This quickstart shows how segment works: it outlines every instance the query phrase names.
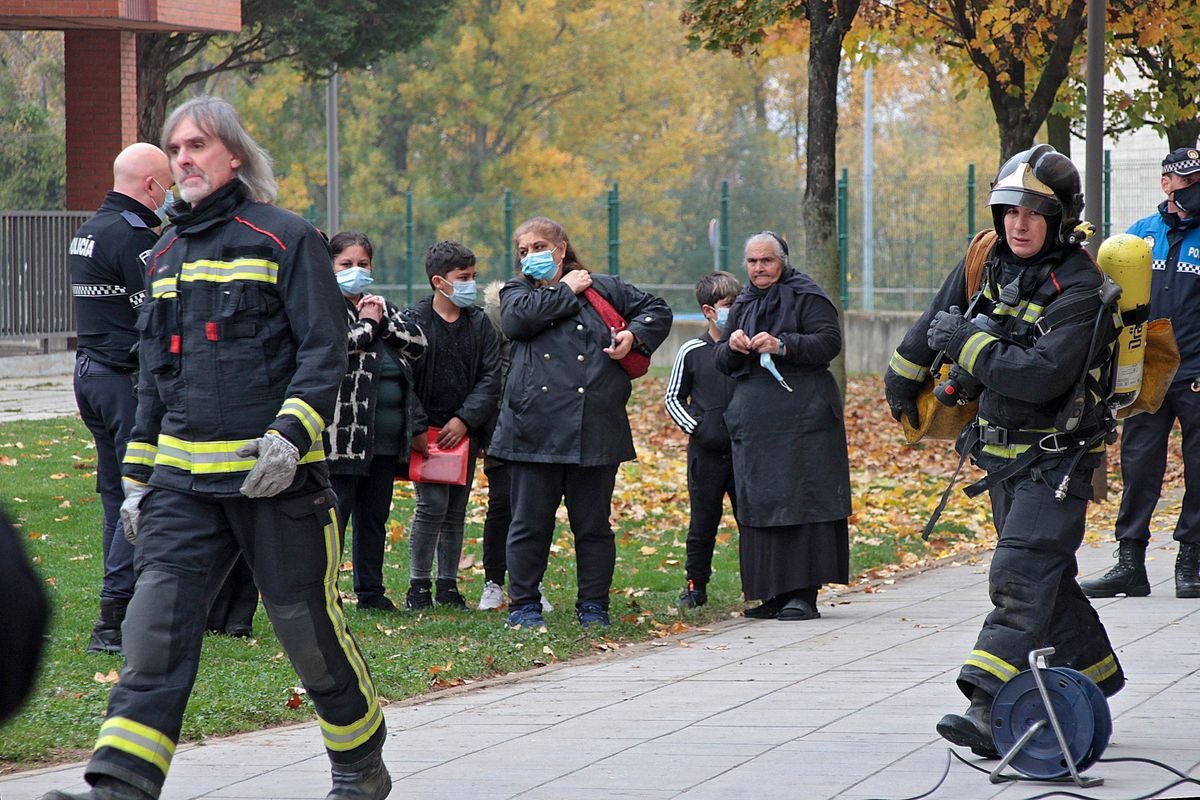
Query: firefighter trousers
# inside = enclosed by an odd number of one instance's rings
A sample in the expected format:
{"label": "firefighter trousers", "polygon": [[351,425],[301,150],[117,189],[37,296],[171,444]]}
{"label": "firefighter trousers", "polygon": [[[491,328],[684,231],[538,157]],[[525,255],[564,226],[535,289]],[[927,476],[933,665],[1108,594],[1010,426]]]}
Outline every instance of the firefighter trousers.
{"label": "firefighter trousers", "polygon": [[101,775],[113,776],[158,798],[179,737],[186,703],[196,678],[207,611],[240,551],[251,566],[267,615],[315,707],[327,752],[334,764],[353,764],[381,747],[386,734],[381,709],[365,660],[347,629],[336,584],[340,540],[331,490],[311,483],[304,491],[274,498],[211,497],[152,487],[142,501],[135,560],[138,577],[123,627],[125,663],[110,696],[108,711],[85,775],[91,784]]}

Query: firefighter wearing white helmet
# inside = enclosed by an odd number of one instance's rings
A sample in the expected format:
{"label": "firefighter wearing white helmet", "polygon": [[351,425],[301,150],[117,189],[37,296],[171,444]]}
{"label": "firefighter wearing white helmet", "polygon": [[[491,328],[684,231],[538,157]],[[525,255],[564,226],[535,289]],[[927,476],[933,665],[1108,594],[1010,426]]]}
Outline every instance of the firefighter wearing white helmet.
{"label": "firefighter wearing white helmet", "polygon": [[1025,668],[1029,651],[1052,644],[1051,664],[1083,671],[1108,696],[1120,690],[1126,681],[1103,625],[1076,582],[1075,553],[1082,540],[1093,469],[1101,463],[1112,425],[1101,388],[1115,335],[1109,303],[1118,291],[1081,246],[1084,236],[1078,229],[1083,203],[1078,172],[1069,160],[1045,144],[1012,156],[999,171],[988,198],[997,240],[985,263],[981,288],[971,300],[969,318],[961,312],[966,294],[965,259],[950,273],[927,310],[907,333],[890,359],[884,383],[892,414],[916,416],[915,397],[933,362],[941,356],[954,363],[979,401],[978,419],[960,437],[956,448],[985,470],[988,476],[965,490],[971,497],[988,490],[999,540],[988,577],[994,606],[958,674],[957,684],[970,703],[963,714],[946,714],[936,726],[941,736],[984,757],[997,757],[988,716],[996,691]]}
{"label": "firefighter wearing white helmet", "polygon": [[1194,488],[1200,477],[1200,315],[1200,149],[1178,147],[1162,161],[1161,187],[1166,196],[1155,213],[1135,222],[1127,231],[1150,245],[1152,261],[1150,318],[1170,317],[1180,353],[1180,366],[1158,412],[1130,417],[1123,423],[1120,454],[1124,488],[1115,528],[1118,549],[1116,565],[1103,576],[1081,582],[1084,591],[1089,597],[1146,596],[1152,592],[1145,567],[1145,555],[1150,536],[1150,520],[1160,496],[1167,457],[1168,439],[1176,418],[1182,430],[1186,490],[1173,535],[1178,547],[1174,573],[1177,598],[1200,598],[1200,492]]}

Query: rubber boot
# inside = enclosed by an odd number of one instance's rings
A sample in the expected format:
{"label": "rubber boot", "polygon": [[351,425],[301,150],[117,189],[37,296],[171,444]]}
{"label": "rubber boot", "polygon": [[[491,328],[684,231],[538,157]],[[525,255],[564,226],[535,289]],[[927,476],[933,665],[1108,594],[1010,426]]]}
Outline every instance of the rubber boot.
{"label": "rubber boot", "polygon": [[1175,566],[1175,585],[1177,598],[1200,598],[1200,544],[1194,543],[1180,543]]}
{"label": "rubber boot", "polygon": [[1151,591],[1145,567],[1145,555],[1147,543],[1135,540],[1118,540],[1117,564],[1101,577],[1080,582],[1080,588],[1086,596],[1093,598],[1106,598],[1115,597],[1122,594],[1128,597],[1142,597],[1150,595]]}
{"label": "rubber boot", "polygon": [[392,786],[391,779],[382,758],[381,749],[355,763],[343,766],[332,765],[332,788],[325,800],[385,800],[390,793]]}
{"label": "rubber boot", "polygon": [[121,625],[123,621],[128,603],[128,599],[101,598],[99,617],[93,629],[86,653],[122,653],[122,642]]}
{"label": "rubber boot", "polygon": [[982,758],[996,759],[1000,757],[991,732],[990,711],[993,700],[992,696],[977,688],[974,692],[968,708],[964,714],[947,714],[937,724],[936,729],[939,735],[956,745],[970,748],[972,753]]}
{"label": "rubber boot", "polygon": [[110,776],[101,776],[87,794],[69,793],[55,790],[43,795],[39,800],[154,800],[152,795]]}

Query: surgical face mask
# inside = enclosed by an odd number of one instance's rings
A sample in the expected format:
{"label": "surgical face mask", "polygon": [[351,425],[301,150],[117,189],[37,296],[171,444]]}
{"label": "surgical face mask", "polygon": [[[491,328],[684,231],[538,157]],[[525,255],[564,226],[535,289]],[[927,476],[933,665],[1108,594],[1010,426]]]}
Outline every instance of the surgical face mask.
{"label": "surgical face mask", "polygon": [[549,280],[557,273],[558,266],[553,257],[554,249],[528,253],[521,261],[523,274],[535,280]]}
{"label": "surgical face mask", "polygon": [[476,283],[473,279],[466,281],[456,281],[452,283],[453,288],[451,294],[447,295],[443,292],[440,293],[449,298],[454,305],[459,307],[464,308],[474,305],[476,298]]}
{"label": "surgical face mask", "polygon": [[350,296],[360,295],[374,281],[370,271],[362,267],[351,267],[335,273],[337,280],[343,294]]}
{"label": "surgical face mask", "polygon": [[728,320],[730,309],[729,307],[723,307],[721,308],[716,308],[716,317],[714,322],[719,331],[725,331]]}
{"label": "surgical face mask", "polygon": [[1194,216],[1200,213],[1200,181],[1173,192],[1173,199],[1176,206],[1187,215]]}
{"label": "surgical face mask", "polygon": [[162,186],[157,180],[152,178],[157,186],[162,190],[164,194],[162,202],[153,211],[161,221],[166,221],[167,217],[167,205],[174,199],[171,191]]}

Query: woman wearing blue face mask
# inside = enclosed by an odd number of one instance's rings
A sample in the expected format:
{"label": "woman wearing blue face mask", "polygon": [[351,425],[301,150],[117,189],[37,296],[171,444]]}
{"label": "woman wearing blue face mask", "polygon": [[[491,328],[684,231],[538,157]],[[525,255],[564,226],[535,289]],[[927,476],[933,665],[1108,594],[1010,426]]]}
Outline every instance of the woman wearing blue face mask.
{"label": "woman wearing blue face mask", "polygon": [[364,293],[371,280],[372,245],[365,235],[350,230],[335,235],[330,242],[335,274],[347,305],[349,361],[334,415],[325,433],[327,458],[344,540],[347,526],[353,528],[352,560],[354,569],[354,588],[360,609],[395,611],[395,606],[385,593],[382,571],[386,524],[392,500],[393,481],[397,475],[407,475],[407,460],[414,429],[423,430],[423,418],[412,388],[412,364],[426,349],[426,337],[413,317],[379,296]]}
{"label": "woman wearing blue face mask", "polygon": [[[536,628],[543,624],[539,585],[547,566],[557,509],[564,499],[575,540],[578,582],[577,617],[584,627],[609,624],[608,606],[615,561],[615,542],[609,520],[612,496],[618,464],[636,457],[625,406],[631,391],[630,378],[618,362],[635,347],[648,355],[669,333],[673,315],[665,302],[616,277],[589,273],[577,257],[561,225],[543,216],[523,222],[513,234],[519,273],[501,291],[501,328],[512,344],[509,370],[496,429],[488,452],[510,465],[512,515],[507,544],[511,627]],[[629,323],[627,329],[614,332],[587,298],[591,287]]]}

